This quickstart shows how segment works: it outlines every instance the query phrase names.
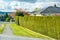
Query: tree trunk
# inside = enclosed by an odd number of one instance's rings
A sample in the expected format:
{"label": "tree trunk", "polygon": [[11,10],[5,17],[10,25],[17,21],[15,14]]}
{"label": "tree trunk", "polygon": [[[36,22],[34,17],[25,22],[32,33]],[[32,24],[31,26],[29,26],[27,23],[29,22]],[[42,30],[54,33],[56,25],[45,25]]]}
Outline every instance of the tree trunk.
{"label": "tree trunk", "polygon": [[19,15],[18,18],[18,25],[20,25],[19,22]]}

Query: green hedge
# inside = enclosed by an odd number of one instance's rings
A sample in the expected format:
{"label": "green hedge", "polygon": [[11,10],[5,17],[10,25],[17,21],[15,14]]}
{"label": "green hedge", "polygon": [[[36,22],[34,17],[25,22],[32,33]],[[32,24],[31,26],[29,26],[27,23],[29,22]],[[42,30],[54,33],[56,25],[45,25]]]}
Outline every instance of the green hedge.
{"label": "green hedge", "polygon": [[[45,35],[49,36],[53,38],[59,39],[60,37],[60,30],[59,32],[60,26],[60,16],[25,16],[23,17],[19,17],[19,22],[21,26],[22,24],[22,26],[34,31]],[[15,22],[17,23],[17,15],[15,18]]]}

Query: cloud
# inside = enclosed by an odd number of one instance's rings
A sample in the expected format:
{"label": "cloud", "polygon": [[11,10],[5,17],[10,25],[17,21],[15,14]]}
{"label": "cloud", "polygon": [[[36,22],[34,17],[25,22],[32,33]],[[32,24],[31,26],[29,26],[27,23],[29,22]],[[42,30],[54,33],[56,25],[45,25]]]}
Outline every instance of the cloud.
{"label": "cloud", "polygon": [[60,2],[60,0],[36,0],[39,2]]}
{"label": "cloud", "polygon": [[[28,11],[32,11],[36,9],[34,8],[42,8],[50,6],[54,6],[52,5],[57,4],[59,7],[60,5],[60,3],[58,2],[52,1],[50,0],[50,3],[49,0],[38,0],[32,3],[27,1],[18,1],[12,0],[14,1],[10,0],[10,1],[7,0],[3,1],[5,0],[0,0],[0,9],[3,9],[9,11],[7,10],[12,10],[16,8],[19,8],[17,9],[21,8],[27,10]],[[31,1],[32,0],[30,0],[30,1]]]}
{"label": "cloud", "polygon": [[50,6],[54,6],[54,4],[59,4],[59,2],[41,2],[37,1],[34,3],[27,2],[23,2],[19,1],[21,2],[16,1],[12,1],[10,4],[11,8],[13,9],[17,8],[20,9],[18,8],[26,9],[28,11],[32,11],[36,9],[34,8],[42,8]]}
{"label": "cloud", "polygon": [[41,8],[49,6],[53,6],[56,2],[39,2],[33,3],[21,2],[21,8],[33,9],[37,8]]}
{"label": "cloud", "polygon": [[10,5],[11,9],[20,8],[20,2],[16,1],[12,1],[11,3],[10,1]]}
{"label": "cloud", "polygon": [[7,4],[7,3],[1,0],[0,3],[0,9],[5,9]]}
{"label": "cloud", "polygon": [[34,3],[38,0],[17,0],[23,2],[25,2]]}

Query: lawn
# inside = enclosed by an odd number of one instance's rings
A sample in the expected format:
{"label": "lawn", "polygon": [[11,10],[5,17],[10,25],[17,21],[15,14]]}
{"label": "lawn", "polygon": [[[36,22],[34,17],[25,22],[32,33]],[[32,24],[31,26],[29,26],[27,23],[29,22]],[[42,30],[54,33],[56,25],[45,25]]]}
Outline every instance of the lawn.
{"label": "lawn", "polygon": [[47,36],[43,35],[39,33],[37,33],[26,28],[21,26],[19,26],[15,24],[10,24],[10,26],[14,34],[14,35],[18,36],[22,36],[35,38],[42,38],[48,40],[54,40],[54,39]]}
{"label": "lawn", "polygon": [[[31,30],[42,34],[56,39],[60,39],[60,16],[25,16],[23,17],[19,17],[19,21],[20,25]],[[16,15],[15,20],[16,25],[18,22],[18,17]]]}
{"label": "lawn", "polygon": [[0,34],[2,34],[4,29],[6,25],[4,22],[1,26],[0,24]]}

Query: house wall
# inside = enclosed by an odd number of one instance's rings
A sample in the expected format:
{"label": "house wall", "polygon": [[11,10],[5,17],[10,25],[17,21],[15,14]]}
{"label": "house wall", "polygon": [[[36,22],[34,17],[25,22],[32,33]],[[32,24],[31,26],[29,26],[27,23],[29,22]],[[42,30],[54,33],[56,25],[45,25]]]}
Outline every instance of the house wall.
{"label": "house wall", "polygon": [[13,19],[15,15],[15,12],[11,12],[10,15]]}
{"label": "house wall", "polygon": [[60,16],[60,13],[42,13],[43,16]]}
{"label": "house wall", "polygon": [[50,14],[53,16],[60,16],[60,13],[53,13],[55,14]]}
{"label": "house wall", "polygon": [[42,16],[44,15],[38,14],[30,14],[30,16]]}
{"label": "house wall", "polygon": [[28,16],[31,15],[27,13],[29,12],[27,12],[22,13],[25,15],[23,16]]}

